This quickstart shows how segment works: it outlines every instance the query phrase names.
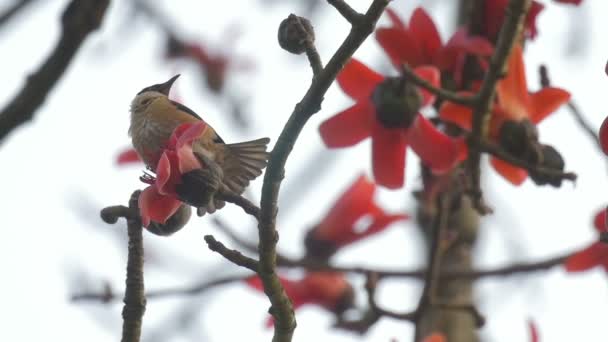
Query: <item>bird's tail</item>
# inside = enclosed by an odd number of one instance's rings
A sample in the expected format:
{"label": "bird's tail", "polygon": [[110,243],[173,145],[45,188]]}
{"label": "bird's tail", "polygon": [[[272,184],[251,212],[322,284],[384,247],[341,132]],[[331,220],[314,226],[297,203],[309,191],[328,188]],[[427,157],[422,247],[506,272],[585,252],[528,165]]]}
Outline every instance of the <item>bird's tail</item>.
{"label": "bird's tail", "polygon": [[250,182],[262,174],[262,170],[266,167],[269,155],[267,151],[267,146],[270,141],[270,138],[262,138],[254,140],[225,145],[226,151],[223,167],[224,174],[223,183],[227,189],[236,194],[241,194]]}

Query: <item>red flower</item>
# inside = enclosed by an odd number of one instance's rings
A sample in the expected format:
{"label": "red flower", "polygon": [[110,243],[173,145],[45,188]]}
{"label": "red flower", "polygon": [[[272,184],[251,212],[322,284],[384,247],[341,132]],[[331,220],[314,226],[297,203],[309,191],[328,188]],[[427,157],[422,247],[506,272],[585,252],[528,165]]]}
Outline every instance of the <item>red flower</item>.
{"label": "red flower", "polygon": [[[538,124],[562,105],[568,102],[571,95],[566,91],[559,88],[546,87],[537,92],[529,93],[526,79],[522,48],[516,44],[508,61],[508,73],[505,78],[497,83],[497,103],[493,109],[490,124],[490,139],[498,140],[498,136],[503,123],[510,121],[520,122],[527,119],[534,124]],[[471,130],[472,120],[472,108],[445,101],[440,110],[440,116],[443,120],[457,125],[466,130]],[[497,172],[514,185],[519,185],[524,182],[528,175],[526,170],[514,166],[496,158],[491,158],[491,163]]]}
{"label": "red flower", "polygon": [[[408,145],[418,154],[424,164],[437,172],[447,172],[459,161],[462,141],[453,139],[438,130],[423,116],[418,114],[419,105],[429,105],[434,101],[434,97],[430,92],[414,89],[418,107],[414,108],[407,102],[404,107],[385,109],[378,99],[387,96],[384,88],[392,85],[386,83],[396,80],[387,78],[373,71],[355,59],[351,59],[337,77],[338,83],[345,92],[356,101],[354,105],[322,123],[319,128],[322,139],[328,147],[333,148],[352,146],[368,137],[372,138],[373,173],[377,183],[392,189],[401,188],[404,183],[405,153]],[[430,65],[414,69],[417,75],[435,85],[439,84],[439,71]],[[403,100],[403,94],[399,94],[396,100]]]}
{"label": "red flower", "polygon": [[[482,34],[492,41],[496,41],[500,30],[503,25],[504,19],[506,14],[506,10],[509,0],[488,0],[484,2],[484,8],[485,14],[482,18]],[[532,3],[527,15],[525,22],[524,31],[525,36],[530,39],[534,39],[538,33],[536,25],[536,19],[538,15],[543,9],[544,5],[534,0]]]}
{"label": "red flower", "polygon": [[[351,306],[354,294],[353,289],[346,279],[343,273],[333,272],[313,272],[305,274],[305,277],[299,280],[291,280],[283,277],[279,277],[287,295],[293,303],[294,310],[308,304],[318,305],[334,313],[340,314]],[[263,286],[260,278],[256,275],[246,279],[246,283],[250,286],[259,291],[263,291]],[[272,325],[272,316],[267,323]]]}
{"label": "red flower", "polygon": [[556,2],[566,4],[580,5],[582,2],[582,0],[553,0]]}
{"label": "red flower", "polygon": [[600,128],[599,133],[599,138],[600,144],[604,153],[608,156],[608,117],[606,117],[603,122]]}
{"label": "red flower", "polygon": [[488,65],[483,58],[492,55],[493,47],[485,38],[474,36],[469,36],[466,28],[461,28],[443,45],[438,31],[433,21],[424,9],[419,7],[414,12],[410,20],[409,27],[401,21],[394,11],[386,9],[393,26],[376,30],[376,38],[388,55],[395,66],[400,69],[402,64],[406,63],[413,67],[431,64],[437,66],[440,70],[454,73],[456,81],[460,82],[461,69],[468,54],[475,55],[480,61],[483,66]]}
{"label": "red flower", "polygon": [[[168,39],[166,58],[177,58],[182,57],[190,59],[196,63],[206,75],[206,82],[210,89],[216,92],[220,92],[223,88],[227,74],[230,69],[234,69],[247,70],[251,68],[251,64],[249,61],[239,60],[229,55],[220,53],[211,53],[209,49],[198,43],[181,41],[171,35]],[[236,37],[229,37],[228,41],[232,41]]]}
{"label": "red flower", "polygon": [[[309,254],[316,256],[330,256],[342,247],[377,233],[381,232],[395,221],[407,219],[407,215],[400,214],[392,215],[386,213],[375,203],[373,198],[376,188],[375,184],[367,180],[362,174],[338,199],[322,221],[308,233],[306,243]],[[357,229],[357,223],[363,223],[362,219],[370,219],[364,230]]]}
{"label": "red flower", "polygon": [[142,161],[139,155],[136,150],[132,148],[128,148],[119,154],[115,162],[119,165],[129,164],[134,163],[141,163]]}
{"label": "red flower", "polygon": [[[607,273],[608,271],[608,246],[605,242],[597,241],[586,248],[578,252],[571,256],[565,261],[564,265],[567,272],[577,272],[586,271],[597,266],[602,266]],[[606,222],[606,208],[595,216],[594,223],[595,228],[599,233],[608,232]]]}
{"label": "red flower", "polygon": [[192,151],[192,142],[199,137],[206,127],[205,122],[182,124],[175,129],[167,145],[161,155],[155,172],[157,177],[148,176],[141,179],[150,185],[141,194],[139,198],[139,207],[143,225],[147,227],[151,221],[163,223],[177,211],[181,204],[176,193],[176,185],[180,184],[182,174],[203,167]]}
{"label": "red flower", "polygon": [[530,335],[530,341],[533,342],[538,342],[540,341],[538,329],[535,322],[531,320],[528,320],[528,324]]}
{"label": "red flower", "polygon": [[445,342],[447,341],[446,336],[440,333],[434,333],[430,335],[424,338],[425,339],[421,342]]}

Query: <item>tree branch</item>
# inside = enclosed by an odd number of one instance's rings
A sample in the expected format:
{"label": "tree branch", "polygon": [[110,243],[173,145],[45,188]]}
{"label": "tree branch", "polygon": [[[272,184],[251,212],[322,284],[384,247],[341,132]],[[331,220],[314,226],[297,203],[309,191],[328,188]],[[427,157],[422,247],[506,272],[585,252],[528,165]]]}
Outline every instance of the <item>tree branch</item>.
{"label": "tree branch", "polygon": [[204,238],[210,250],[216,252],[221,255],[228,260],[237,265],[248,269],[254,272],[258,273],[258,261],[255,260],[244,255],[240,252],[236,250],[232,250],[226,247],[220,242],[215,239],[212,235],[206,235]]}
{"label": "tree branch", "polygon": [[474,107],[477,102],[476,96],[464,96],[448,90],[442,88],[436,87],[427,81],[419,77],[415,73],[408,65],[404,64],[403,63],[402,68],[403,76],[410,81],[416,85],[436,95],[439,99],[446,100],[459,104],[470,107]]}
{"label": "tree branch", "polygon": [[87,36],[99,27],[109,4],[109,0],[72,0],[64,12],[61,19],[62,29],[61,36],[54,50],[38,71],[28,77],[25,86],[7,106],[0,113],[0,142],[4,140],[10,132],[22,124],[32,119],[36,110],[42,105],[46,97],[64,73],[80,47]]}
{"label": "tree branch", "polygon": [[222,200],[236,205],[240,207],[248,214],[252,216],[257,219],[259,219],[260,211],[259,207],[258,207],[250,201],[242,196],[243,195],[238,195],[231,192],[223,191],[219,191],[215,196],[216,199]]}
{"label": "tree branch", "polygon": [[489,69],[484,78],[478,96],[478,102],[475,107],[473,112],[472,133],[472,139],[469,139],[469,145],[470,151],[468,163],[468,170],[471,177],[470,184],[470,193],[472,196],[474,207],[482,214],[487,213],[487,208],[483,203],[480,185],[480,172],[481,148],[479,142],[487,136],[488,127],[490,115],[496,92],[496,85],[499,80],[505,73],[506,64],[513,47],[521,36],[526,16],[531,4],[531,0],[510,0],[508,5],[504,22],[500,32],[494,53],[490,61]]}
{"label": "tree branch", "polygon": [[276,264],[276,246],[278,239],[276,228],[277,201],[286,162],[304,125],[313,114],[319,111],[324,95],[346,62],[363,42],[372,32],[378,19],[388,4],[389,0],[374,0],[362,20],[353,25],[349,34],[320,74],[314,77],[311,85],[301,101],[296,106],[284,127],[270,156],[263,183],[259,227],[259,253],[260,257],[259,272],[265,291],[271,302],[270,312],[274,316],[275,326],[273,342],[287,342],[291,341],[296,324],[293,308],[275,272]]}

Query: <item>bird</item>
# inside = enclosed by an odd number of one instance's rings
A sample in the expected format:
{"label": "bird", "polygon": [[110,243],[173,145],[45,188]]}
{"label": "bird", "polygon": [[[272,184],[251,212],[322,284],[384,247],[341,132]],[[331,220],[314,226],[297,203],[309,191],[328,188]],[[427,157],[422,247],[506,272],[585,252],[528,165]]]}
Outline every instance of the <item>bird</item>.
{"label": "bird", "polygon": [[[228,144],[218,135],[216,131],[195,112],[181,103],[169,99],[169,94],[173,83],[180,77],[179,73],[164,83],[156,84],[143,88],[133,99],[130,106],[131,117],[129,131],[133,146],[148,169],[155,171],[164,148],[174,130],[182,124],[191,123],[206,122],[206,127],[193,144],[193,153],[214,162],[220,167],[223,174],[220,185],[221,190],[230,192],[238,195],[242,194],[250,182],[262,174],[262,170],[266,167],[269,156],[267,146],[270,141],[267,137],[238,143]],[[225,205],[223,201],[213,200],[205,207],[198,207],[199,216],[207,212],[211,213]]]}

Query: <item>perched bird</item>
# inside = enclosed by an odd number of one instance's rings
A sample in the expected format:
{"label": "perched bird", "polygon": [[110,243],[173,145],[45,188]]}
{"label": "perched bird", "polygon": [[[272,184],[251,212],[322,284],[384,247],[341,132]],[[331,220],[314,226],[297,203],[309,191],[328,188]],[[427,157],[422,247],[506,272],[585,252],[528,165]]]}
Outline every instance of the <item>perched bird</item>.
{"label": "perched bird", "polygon": [[[131,114],[131,119],[129,131],[134,148],[149,169],[155,170],[163,150],[175,128],[182,124],[199,122],[204,120],[192,110],[185,106],[169,99],[168,95],[172,85],[180,75],[178,74],[164,83],[152,85],[141,90],[132,101],[130,110]],[[269,154],[266,149],[270,138],[264,138],[227,145],[210,125],[206,124],[205,128],[193,145],[193,152],[218,164],[223,172],[220,189],[240,195],[248,185],[250,181],[261,175],[266,165]],[[221,201],[213,201],[204,208],[199,208],[199,214],[206,212],[213,212],[225,204]]]}

